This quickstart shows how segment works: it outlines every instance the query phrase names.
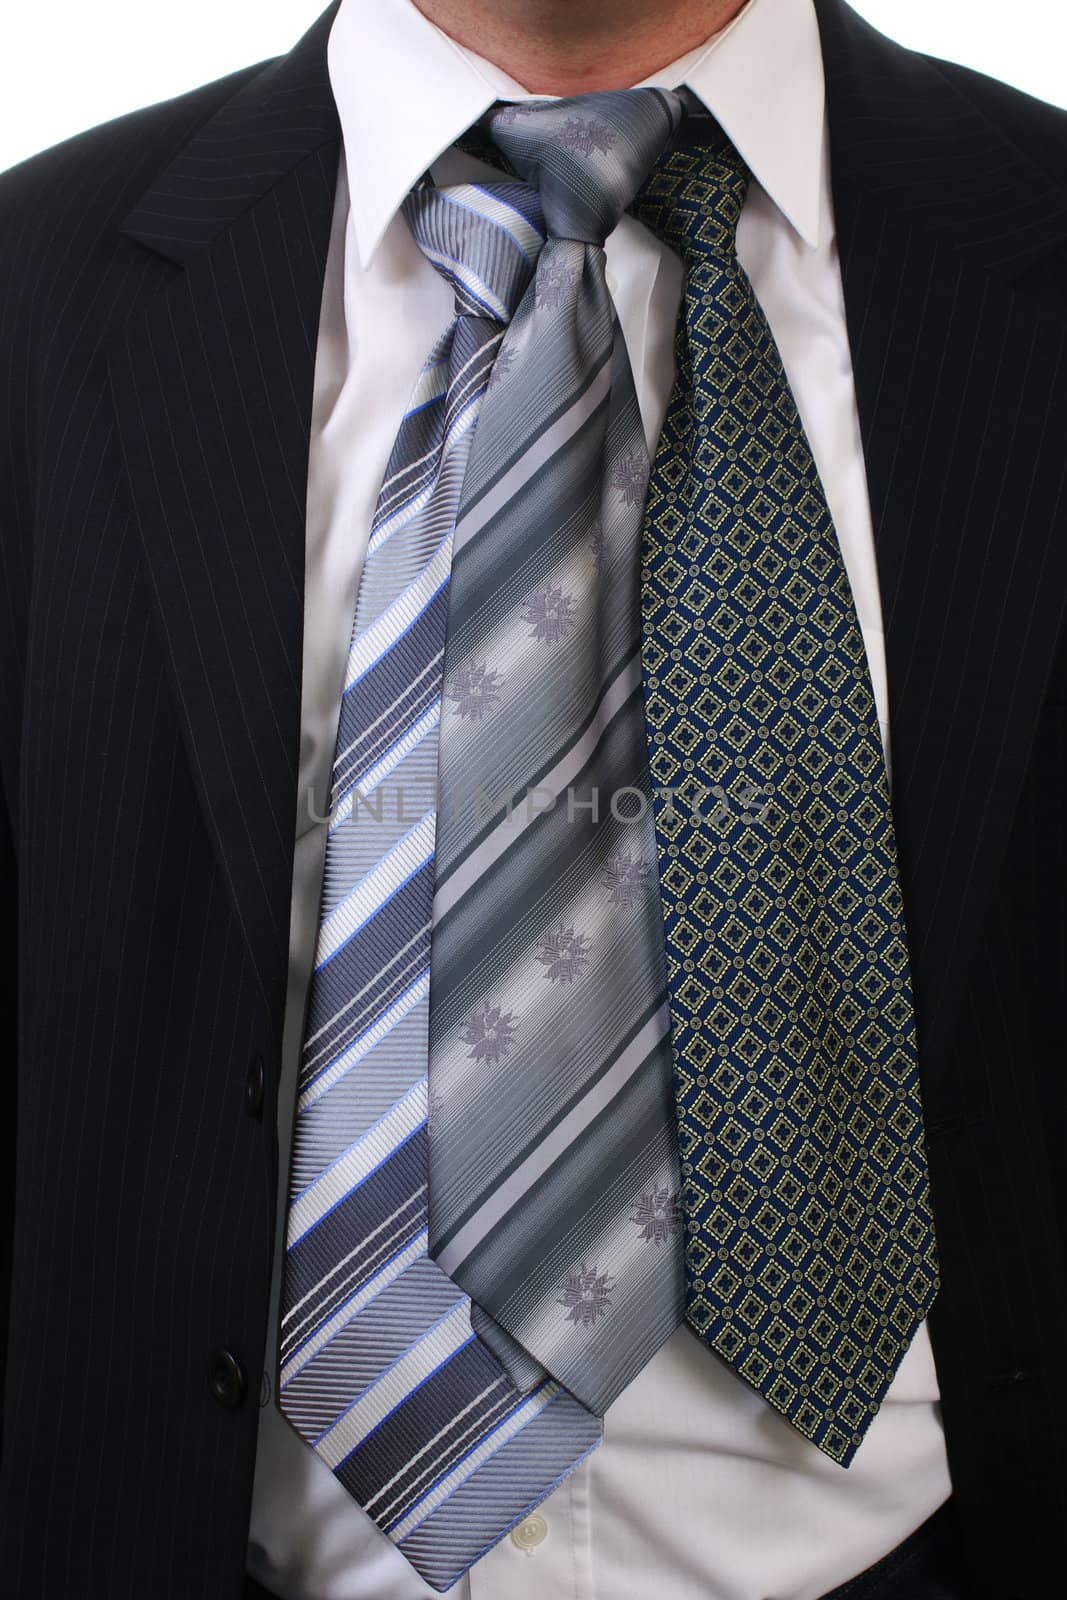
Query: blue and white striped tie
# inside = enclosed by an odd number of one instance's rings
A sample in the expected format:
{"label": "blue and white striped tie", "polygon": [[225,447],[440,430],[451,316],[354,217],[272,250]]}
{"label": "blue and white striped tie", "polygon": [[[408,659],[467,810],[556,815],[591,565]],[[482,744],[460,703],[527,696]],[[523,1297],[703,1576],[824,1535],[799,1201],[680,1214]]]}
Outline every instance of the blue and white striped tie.
{"label": "blue and white striped tie", "polygon": [[323,895],[294,1129],[279,1355],[278,1405],[289,1421],[431,1585],[445,1590],[600,1440],[601,1422],[552,1381],[543,1378],[521,1391],[472,1328],[470,1299],[427,1254],[427,1037],[438,743],[453,531],[474,428],[506,325],[532,278],[546,228],[535,189],[505,181],[484,186],[418,187],[404,206],[420,248],[456,291],[456,316],[423,368],[385,473],[358,597],[337,737]]}

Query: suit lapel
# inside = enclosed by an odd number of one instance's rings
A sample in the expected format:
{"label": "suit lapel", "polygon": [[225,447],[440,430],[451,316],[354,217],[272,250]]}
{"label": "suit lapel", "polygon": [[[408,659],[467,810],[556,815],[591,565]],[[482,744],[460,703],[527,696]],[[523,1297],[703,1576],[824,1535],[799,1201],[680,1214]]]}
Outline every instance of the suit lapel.
{"label": "suit lapel", "polygon": [[334,201],[339,139],[324,57],[332,9],[288,57],[251,78],[160,175],[125,222],[124,231],[183,269],[130,323],[111,353],[112,388],[137,520],[204,814],[265,994],[275,1000],[284,994],[299,738],[306,479],[318,319]]}
{"label": "suit lapel", "polygon": [[835,210],[859,411],[874,522],[887,652],[894,804],[927,1104],[935,1118],[952,1107],[946,1065],[960,981],[1004,852],[1037,723],[1067,594],[1063,439],[1067,430],[1067,359],[1064,322],[1030,304],[1012,284],[1067,235],[1067,199],[932,65],[891,46],[837,0],[817,0],[826,69]]}
{"label": "suit lapel", "polygon": [[[1067,376],[1064,322],[1032,307],[1011,285],[1067,237],[1067,198],[933,66],[890,45],[837,0],[817,0],[826,72],[836,219],[887,635],[894,797],[927,1095],[936,1108],[954,995],[1007,839],[1067,595],[1067,541],[1056,537],[1063,511]],[[113,390],[138,521],[205,815],[266,994],[284,985],[299,729],[306,472],[317,327],[340,140],[324,57],[335,4],[290,55],[249,80],[160,175],[127,219],[124,231],[182,269],[112,351]]]}

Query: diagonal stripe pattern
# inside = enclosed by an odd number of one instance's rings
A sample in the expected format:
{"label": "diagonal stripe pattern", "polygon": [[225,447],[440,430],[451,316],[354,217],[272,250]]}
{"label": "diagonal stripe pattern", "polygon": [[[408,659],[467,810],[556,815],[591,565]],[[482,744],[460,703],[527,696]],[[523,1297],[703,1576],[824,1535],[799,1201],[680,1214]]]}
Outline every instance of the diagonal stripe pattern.
{"label": "diagonal stripe pattern", "polygon": [[391,454],[375,513],[356,608],[337,735],[319,932],[309,999],[293,1141],[279,1356],[278,1405],[297,1431],[431,1584],[444,1590],[600,1440],[600,1422],[545,1376],[520,1390],[473,1330],[471,1300],[427,1255],[427,1044],[430,942],[436,830],[437,744],[454,525],[476,423],[506,324],[532,278],[546,230],[536,191],[517,181],[436,190],[424,182],[408,197],[404,213],[421,248],[454,289],[456,316],[423,368]]}
{"label": "diagonal stripe pattern", "polygon": [[599,1416],[681,1321],[684,1285],[665,964],[641,682],[639,568],[641,521],[649,464],[628,355],[606,284],[603,242],[682,122],[678,95],[638,90],[505,108],[489,115],[487,131],[513,170],[537,186],[549,232],[532,288],[509,325],[468,467],[456,524],[440,741],[442,812],[438,822],[430,1036],[430,1253],[478,1305],[478,1329],[520,1383],[540,1367]]}
{"label": "diagonal stripe pattern", "polygon": [[[678,96],[636,91],[500,109],[486,123],[512,174],[497,184],[415,189],[404,209],[420,247],[454,287],[457,316],[425,366],[385,474],[358,599],[338,730],[322,906],[294,1132],[277,1403],[301,1435],[433,1587],[446,1588],[600,1442],[602,1408],[681,1320],[683,1293],[665,974],[641,689],[637,546],[648,464],[628,358],[606,287],[602,244],[683,118]],[[516,993],[522,993],[522,1049],[512,1057]],[[501,788],[529,792],[519,809],[497,803]]]}
{"label": "diagonal stripe pattern", "polygon": [[909,967],[887,775],[862,637],[833,522],[771,330],[737,259],[735,233],[750,174],[710,119],[694,117],[639,199],[637,214],[683,257],[687,270],[685,313],[677,329],[678,376],[650,482],[644,555],[645,683],[667,943],[687,1248],[686,1318],[692,1327],[803,1434],[843,1466],[851,1461],[938,1286]]}

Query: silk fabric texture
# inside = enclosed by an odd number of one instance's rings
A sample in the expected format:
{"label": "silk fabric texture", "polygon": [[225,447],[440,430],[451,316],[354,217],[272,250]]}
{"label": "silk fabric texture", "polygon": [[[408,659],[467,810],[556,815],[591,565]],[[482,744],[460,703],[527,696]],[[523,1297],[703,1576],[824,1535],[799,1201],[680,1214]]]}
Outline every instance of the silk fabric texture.
{"label": "silk fabric texture", "polygon": [[[615,1032],[599,1041],[595,1029],[583,1028],[569,1043],[552,1007],[541,1041],[521,1077],[535,1108],[540,1103],[555,1121],[529,1141],[531,1115],[520,1110],[517,1121],[502,1108],[515,1099],[515,1071],[486,1072],[511,1052],[509,1037],[500,1039],[501,1026],[513,1032],[512,1013],[486,1003],[474,1013],[478,1027],[468,1020],[460,1035],[476,1065],[466,1081],[503,1085],[486,1127],[488,1133],[519,1126],[528,1140],[520,1157],[488,1170],[482,1156],[485,1189],[473,1201],[469,1152],[454,1191],[466,1208],[454,1228],[477,1214],[478,1204],[495,1206],[498,1226],[501,1195],[510,1200],[510,1217],[522,1219],[507,1237],[507,1255],[492,1262],[485,1290],[478,1293],[520,1339],[519,1389],[533,1388],[539,1374],[521,1372],[528,1352],[548,1361],[552,1375],[562,1378],[598,1414],[612,1396],[611,1382],[622,1388],[674,1324],[676,1302],[673,1294],[657,1291],[655,1269],[628,1267],[640,1256],[633,1248],[614,1264],[615,1278],[587,1263],[629,1202],[638,1212],[626,1219],[655,1254],[681,1229],[669,1160],[672,1118],[646,1110],[634,1114],[628,1092],[630,1080],[656,1084],[650,1061],[662,1056],[663,1027],[649,1024],[661,1012],[661,969],[658,960],[658,920],[653,909],[652,863],[638,837],[624,854],[617,836],[615,798],[622,788],[640,801],[639,822],[646,814],[642,787],[644,744],[638,678],[631,686],[626,665],[638,655],[634,631],[613,647],[603,611],[591,607],[583,652],[580,612],[585,593],[601,598],[595,580],[572,595],[553,582],[578,543],[591,542],[594,578],[605,563],[605,544],[613,558],[610,567],[632,586],[634,545],[649,469],[640,442],[633,382],[625,349],[610,330],[618,330],[603,281],[603,242],[661,148],[682,120],[683,100],[651,91],[606,95],[532,108],[507,108],[489,119],[495,142],[540,191],[552,236],[546,249],[535,234],[536,288],[531,291],[537,337],[524,346],[521,314],[498,358],[494,376],[507,381],[509,353],[526,383],[489,413],[502,425],[499,438],[484,428],[478,436],[476,455],[487,437],[482,478],[467,469],[457,525],[468,530],[468,546],[475,558],[455,561],[448,607],[449,650],[445,663],[445,696],[457,701],[455,712],[479,731],[487,723],[494,733],[467,765],[442,749],[442,774],[466,780],[467,795],[490,771],[509,773],[507,808],[487,828],[471,832],[450,866],[464,865],[463,889],[454,904],[463,905],[470,926],[482,927],[496,913],[500,925],[493,938],[478,938],[474,967],[487,962],[498,983],[510,940],[510,981],[521,1000],[533,987],[522,967],[533,956],[546,970],[539,975],[563,988],[591,964],[590,935],[560,916],[559,932],[547,930],[544,918],[573,910],[575,898],[588,922],[594,914],[587,900],[612,907],[600,928],[615,945],[600,979],[589,978],[582,987],[603,996]],[[303,1397],[292,1391],[283,1398],[282,1407],[368,1509],[377,1506],[384,1525],[437,1584],[450,1568],[439,1563],[445,1549],[452,1567],[462,1558],[465,1566],[484,1538],[488,1524],[475,1516],[468,1478],[479,1467],[492,1475],[499,1491],[506,1477],[529,1494],[520,1459],[513,1456],[520,1428],[500,1439],[489,1429],[500,1403],[492,1398],[499,1384],[484,1385],[486,1373],[466,1358],[468,1340],[446,1333],[463,1308],[440,1309],[420,1340],[401,1305],[390,1316],[407,1329],[391,1361],[377,1343],[359,1342],[360,1317],[365,1325],[382,1315],[381,1304],[408,1281],[406,1240],[392,1237],[394,1219],[407,1217],[415,1200],[421,1122],[415,1121],[423,1102],[421,1082],[336,1157],[292,1201],[285,1323],[300,1314],[304,1344],[290,1352],[290,1366],[305,1348],[307,1369],[284,1377],[295,1392],[308,1380],[314,1388]],[[767,1307],[750,1286],[734,1309],[765,1349],[723,1345],[724,1334],[713,1340],[723,1353],[794,1423],[834,1456],[847,1461],[899,1360],[902,1345],[890,1341],[888,1326],[909,1337],[917,1318],[902,1281],[903,1246],[887,1243],[883,1234],[876,1245],[870,1222],[861,1237],[858,1232],[861,1197],[883,1206],[887,1197],[875,1187],[871,1161],[883,1167],[892,1159],[898,1187],[915,1190],[923,1181],[920,1117],[903,1104],[881,1123],[876,1136],[872,1120],[867,1125],[875,1143],[865,1150],[856,1120],[863,1117],[862,1079],[877,1048],[872,1025],[856,1041],[844,1010],[863,1016],[848,995],[834,1011],[824,1038],[819,1002],[827,1008],[838,995],[835,968],[844,963],[839,924],[848,914],[833,896],[821,908],[810,935],[823,950],[819,972],[806,925],[777,917],[770,936],[780,945],[794,945],[798,965],[808,979],[807,1000],[799,1015],[816,1034],[811,1070],[818,1061],[822,1075],[814,1086],[829,1091],[795,1160],[813,1190],[800,1218],[789,1216],[790,1232],[783,1251],[796,1269],[814,1246],[810,1277],[819,1267],[822,1280],[810,1286],[827,1292],[818,1302],[798,1283],[785,1301]],[[470,391],[476,355],[457,365],[454,353],[446,393],[427,396],[421,385],[379,506],[384,521],[372,539],[372,560],[365,574],[353,639],[352,699],[346,697],[339,734],[334,814],[347,802],[351,815],[338,817],[327,851],[327,886],[335,863],[345,852],[338,828],[356,820],[362,787],[372,787],[412,757],[412,750],[433,739],[436,726],[429,702],[439,663],[444,581],[435,576],[434,538],[447,560],[455,491],[450,487],[450,464],[458,452],[449,450]],[[426,904],[432,855],[418,841],[437,819],[431,811],[400,841],[377,814],[377,831],[389,847],[381,865],[362,863],[350,890],[328,909],[320,935],[320,961],[312,988],[308,1049],[317,1061],[311,1083],[326,1077],[323,1101],[338,1100],[382,1050],[395,1053],[395,1041],[388,1037],[413,1009],[417,1016],[424,996],[418,990],[423,974],[411,967],[420,922],[429,927],[415,902]],[[497,185],[493,190],[468,191],[464,204],[441,206],[441,227],[417,230],[422,249],[440,266],[443,260],[457,284],[457,313],[452,343],[463,348],[462,331],[485,323],[477,314],[465,325],[465,312],[505,313],[504,296],[496,293],[502,248],[521,259],[533,253],[525,236],[530,224],[518,210],[511,211],[516,195]],[[789,395],[779,369],[775,380],[776,352],[769,346],[770,357],[748,362],[720,423],[731,421],[736,443],[747,431],[751,438],[742,458],[768,444],[788,445]],[[476,659],[486,637],[521,665],[530,652],[520,624],[535,624],[525,637],[561,646],[575,632],[573,658],[553,674],[540,663],[544,680],[523,692],[522,715],[509,720],[492,716],[500,698],[500,671]],[[719,202],[717,185],[722,181],[705,151],[684,171],[685,193],[701,188],[705,206],[692,209],[691,301],[707,290],[699,270],[709,247],[732,260],[732,228],[713,237],[706,232],[703,219],[730,207],[736,223],[737,199],[727,188]],[[742,1230],[776,1233],[784,1225],[762,1188],[758,1197],[739,1175],[724,1194],[715,1192],[716,1211],[710,1219],[692,1214],[692,1176],[682,1191],[692,1231],[686,1255],[714,1237],[725,1243],[723,1202],[735,1212]],[[510,800],[515,781],[526,777],[524,788],[543,775],[547,794],[561,802],[563,785],[581,773],[591,784],[591,829],[575,830],[571,786],[567,787],[567,819],[527,813],[527,827],[518,843],[499,833],[513,821]],[[428,560],[425,570],[380,614],[373,575],[385,570],[375,560],[384,541],[395,537],[396,564],[402,567],[406,538],[426,520],[433,535],[421,560]],[[767,481],[777,496],[799,495],[798,516],[812,522],[822,501],[817,479],[804,486],[811,465],[793,416],[794,442],[786,452],[800,483],[780,464]],[[767,1088],[789,1089],[783,1058],[794,1060],[801,1041],[796,1015],[767,1002],[761,1007],[761,1021],[769,1037],[762,1047],[772,1053],[764,1075],[778,1067],[781,1080]],[[720,269],[721,327],[734,333],[722,353],[736,363],[743,325],[751,337],[744,278]],[[689,395],[691,385],[699,415],[718,398],[730,375],[713,340],[712,357],[698,373],[683,361],[680,395]],[[809,667],[817,647],[802,651],[800,640],[811,642],[808,621],[826,635],[833,617],[827,589],[812,618],[798,617],[801,631],[777,644],[788,653],[774,664],[794,677],[792,657]],[[741,525],[755,520],[768,538],[774,512],[760,478],[753,484],[732,467]],[[725,1300],[724,1317],[730,1318],[733,1293],[725,1289],[724,1274],[759,1264],[751,1231],[720,1252],[724,1262],[711,1292]],[[830,712],[823,701],[805,715],[820,717],[826,736],[840,749],[849,732],[849,711],[863,715],[855,696],[861,683]],[[774,1193],[783,1204],[799,1206],[803,1194],[781,1129],[788,1122],[780,1114],[770,1128],[771,1139],[784,1149],[782,1178]],[[460,943],[457,973],[435,959],[437,992],[449,997],[456,988],[468,1004],[478,989],[464,965],[469,944]],[[437,483],[428,481],[423,435],[424,412],[433,418],[444,408],[443,450]],[[831,527],[826,549],[807,556],[809,577],[833,577],[834,555],[844,586],[843,626],[852,606]],[[518,216],[521,227],[495,231],[489,256],[469,237],[471,217],[479,217],[483,231],[489,208],[508,219]],[[671,485],[671,501],[685,474],[699,465],[671,455],[671,429],[665,435],[661,476]],[[709,1331],[711,1309],[698,1276],[688,1295],[687,1315],[700,1332]],[[699,990],[701,1004],[709,998],[691,975],[671,990],[676,1028]],[[801,536],[786,503],[773,528],[777,545],[801,549]],[[545,1335],[547,1305],[564,1307],[579,1339]],[[864,1164],[851,1185],[852,1145],[843,1160],[838,1142],[847,1110]],[[871,793],[853,807],[854,817],[868,837],[880,826],[878,804]],[[610,1363],[597,1356],[594,1328],[614,1303],[613,1294],[623,1303],[609,1339],[600,1341]],[[769,1261],[757,1281],[771,1295],[784,1295],[787,1276],[780,1260]],[[295,1159],[312,1140],[321,1147],[324,1134],[312,1132],[312,1107],[302,1102],[303,1121],[297,1121]],[[878,1270],[868,1306],[862,1273],[853,1269],[861,1238]],[[752,1087],[741,1105],[748,1120],[768,1121],[772,1101]],[[776,594],[763,604],[767,624],[779,639],[790,619]],[[514,880],[510,893],[478,897],[502,861]],[[431,1196],[455,1166],[454,1148],[443,1143],[447,1158],[431,1171]],[[709,1146],[707,1156],[729,1146],[737,1154],[739,1146],[729,1144],[735,1106],[722,1108],[731,1118]],[[696,1160],[701,1135],[695,1137],[684,1127],[685,1093],[679,1095],[684,1153]],[[743,1056],[746,1037],[750,1068],[757,1060],[752,1032],[720,1048]],[[896,1014],[891,1025],[902,1028],[910,1016],[906,991],[890,998]],[[769,703],[758,717],[794,727],[790,699],[783,700],[784,719]],[[546,588],[524,591],[522,564],[550,579]],[[699,1019],[704,1033],[723,1034],[715,1016],[726,1012],[721,997],[711,1013]],[[601,788],[611,793],[612,823],[599,828],[598,806]],[[778,1164],[764,1145],[756,1157],[762,1161],[758,1177],[769,1178]],[[785,1003],[799,1005],[805,991],[792,969],[783,976],[794,988]],[[814,833],[825,832],[834,819],[817,797],[807,806],[824,814]],[[651,1150],[661,1159],[651,1185],[640,1152]],[[513,1268],[512,1301],[497,1291],[507,1263]],[[914,1232],[908,1243],[917,1250],[922,1243],[921,1216],[905,1219]],[[820,676],[837,666],[836,688],[841,688],[846,668],[833,660],[833,648]],[[782,592],[796,602],[798,588],[810,588],[799,573]],[[822,1360],[840,1364],[813,1372],[816,1355],[807,1339],[822,1346]],[[596,380],[603,369],[612,372],[612,348],[622,357],[609,385]],[[346,724],[346,714],[371,716],[367,732]],[[404,1440],[426,1435],[427,1443],[413,1458]],[[599,671],[588,683],[580,672],[581,661],[598,663]],[[557,1076],[561,1059],[570,1078],[544,1087],[546,1073]],[[799,773],[790,774],[796,804],[805,799]],[[562,1277],[566,1262],[560,1250],[580,1253],[581,1265],[572,1265]],[[548,499],[530,492],[538,467]],[[804,893],[809,916],[815,904],[802,875],[797,893]],[[469,1238],[463,1263],[485,1253]],[[506,1526],[513,1519],[513,1508],[498,1506],[496,1517]],[[878,889],[874,855],[865,882],[868,889]],[[465,1473],[455,1464],[460,1449],[474,1459]],[[691,924],[683,923],[694,937],[680,948],[691,955],[699,937]],[[705,935],[710,945],[728,937],[728,926]],[[764,977],[772,976],[771,954],[761,945]],[[847,1044],[842,1073],[830,1083],[837,1057]],[[751,604],[755,581],[746,575],[739,581]],[[869,779],[881,756],[873,753],[861,776]],[[733,845],[751,865],[754,857],[743,849],[750,832]],[[843,1080],[859,1086],[852,1110]],[[703,293],[702,321],[714,316],[708,295]],[[309,1316],[308,1303],[324,1295],[323,1310]],[[873,909],[859,927],[882,927]],[[758,923],[764,912],[753,912],[751,889],[743,904]],[[900,1284],[892,1300],[885,1278],[887,1272]],[[713,1104],[706,1089],[695,1096],[696,1106]],[[891,1313],[878,1336],[875,1312]],[[861,1393],[852,1392],[852,1373],[864,1359],[858,1372]],[[353,766],[350,753],[364,747],[366,759]],[[513,1457],[510,1474],[498,1458],[500,1450]],[[645,933],[629,949],[631,924]],[[712,497],[720,525],[729,511]],[[801,760],[806,771],[816,748],[809,745]],[[515,1323],[514,1292],[522,1297],[519,1322]],[[621,526],[621,549],[613,550],[612,534]],[[889,1090],[874,1111],[890,1111]],[[768,1270],[779,1275],[778,1287],[765,1283]],[[702,887],[696,894],[708,910],[709,892]],[[786,843],[802,864],[810,846],[801,851]],[[913,1073],[907,1092],[918,1108]],[[449,915],[437,910],[438,934]],[[851,1225],[851,1256],[842,1266]],[[605,1202],[604,1172],[613,1174]],[[877,1032],[884,1056],[890,1040]],[[788,1102],[809,1089],[799,1083]],[[397,975],[397,963],[406,961],[410,970]],[[508,591],[519,589],[519,611]],[[701,864],[706,864],[712,846],[706,842]],[[361,1017],[353,1041],[351,1017]],[[678,878],[680,863],[672,863],[668,872]],[[431,1214],[431,1251],[437,1255]],[[324,1392],[333,1391],[328,1409],[323,1404]],[[314,1411],[314,1425],[307,1431],[308,1411]],[[714,653],[714,643],[707,640],[705,657]],[[429,365],[430,380],[443,362]],[[815,888],[828,888],[825,878],[814,881]],[[828,1205],[817,1202],[813,1182]],[[784,870],[785,862],[772,861],[773,870]],[[678,955],[679,931],[670,947]],[[567,693],[575,694],[568,718]],[[441,530],[432,525],[439,507]],[[696,704],[715,702],[705,693]],[[863,673],[862,646],[856,671]],[[766,1347],[780,1359],[766,1360]],[[887,809],[882,775],[882,811]],[[782,1194],[782,1184],[789,1185],[792,1196]],[[354,1325],[356,1343],[347,1349]],[[725,1330],[737,1339],[736,1324]],[[773,903],[760,895],[765,911]],[[341,1030],[324,1045],[323,1036]],[[353,1245],[365,1233],[366,1246]],[[657,820],[662,825],[662,810],[657,802]],[[624,604],[620,616],[634,612]]]}
{"label": "silk fabric texture", "polygon": [[[348,156],[361,175],[350,196],[342,163],[319,341],[309,497],[304,711],[288,1052],[292,1055],[314,929],[321,841],[311,818],[325,808],[326,740],[337,726],[334,680],[360,565],[362,540],[391,440],[419,366],[447,321],[451,295],[392,208],[430,158],[498,96],[522,98],[521,87],[442,36],[405,0],[385,0],[380,11],[344,0],[330,45],[330,69]],[[738,1537],[719,1541],[706,1578],[722,1587],[768,1584],[819,1594],[899,1540],[944,1496],[946,1479],[933,1458],[941,1436],[929,1399],[937,1395],[925,1332],[917,1341],[856,1465],[846,1475],[806,1445],[725,1368],[706,1360],[690,1334],[679,1330],[610,1410],[608,1441],[544,1507],[552,1533],[532,1561],[506,1543],[480,1562],[456,1593],[508,1584],[518,1596],[542,1582],[582,1596],[597,1579],[624,1593],[653,1557],[680,1590],[704,1562],[673,1535],[669,1547],[639,1532],[663,1482],[676,1482],[671,1503],[712,1495]],[[884,670],[876,580],[840,302],[828,181],[819,155],[822,102],[817,30],[809,6],[758,0],[720,35],[653,80],[668,86],[688,78],[705,102],[720,108],[758,174],[740,220],[739,248],[779,340],[828,491],[856,596],[886,739]],[[270,1405],[263,1412],[249,1565],[278,1593],[316,1592],[337,1600],[366,1592],[413,1596],[424,1588]],[[633,360],[648,449],[654,449],[670,385],[670,339],[681,272],[677,258],[628,216],[606,243],[609,281]],[[423,114],[384,150],[375,136],[380,85],[395,80],[399,61]],[[437,182],[483,181],[495,174],[451,149],[433,160]],[[745,1506],[760,1501],[784,1530],[774,1547],[746,1532]],[[770,95],[758,114],[742,87],[757,64]],[[385,349],[374,338],[392,306],[404,308]],[[289,1116],[283,1105],[280,1132],[285,1158]],[[787,1472],[761,1465],[768,1450]],[[684,1449],[685,1477],[673,1476]]]}
{"label": "silk fabric texture", "polygon": [[[510,805],[498,818],[442,851],[448,812],[433,805],[410,827],[403,784],[434,773],[445,629],[444,722],[496,733],[467,774],[454,746],[441,749],[442,789],[468,824],[483,783],[507,772],[526,790],[543,764],[558,788],[567,769],[610,795],[642,781],[645,764],[634,565],[647,472],[632,376],[604,279],[602,244],[683,116],[680,98],[648,90],[535,109],[533,126],[506,108],[490,120],[493,137],[535,186],[417,192],[407,209],[421,248],[456,287],[456,322],[431,353],[387,470],[360,591],[338,733],[323,903],[295,1133],[280,1354],[279,1404],[301,1435],[435,1587],[445,1588],[597,1442],[601,1410],[678,1323],[677,1264],[670,1251],[632,1249],[623,1338],[589,1339],[583,1266],[549,1269],[540,1296],[570,1338],[527,1338],[512,1362],[491,1359],[501,1346],[442,1270],[433,1215],[426,1259],[425,1016],[432,884],[447,886],[478,936],[459,943],[458,974],[437,947],[449,916],[435,907],[435,993],[464,993],[460,1038],[481,1099],[500,1055],[501,1006],[472,1004],[464,957],[499,963],[507,939],[523,938],[522,900],[551,880],[556,899],[594,881],[606,932],[602,992],[611,1053],[576,1013],[566,1051],[551,1009],[527,1077],[547,1115],[567,1099],[578,1162],[557,1159],[551,1189],[538,1169],[525,1185],[555,1215],[566,1250],[585,1250],[603,1170],[618,1166],[624,1207],[632,1187],[675,1192],[660,924],[653,893],[647,806],[638,815],[645,837],[623,853],[627,829],[590,827],[527,812],[527,831],[514,846]],[[611,563],[629,597],[618,634],[595,603],[555,671],[544,671],[543,646],[564,643],[552,577],[577,546],[592,596],[598,567]],[[512,687],[539,666],[510,718],[494,718],[501,675],[477,657],[495,631],[511,665]],[[523,1292],[544,1254],[547,1231],[520,1191],[514,1196],[535,1252],[518,1261]],[[531,957],[557,985],[571,978],[546,951],[559,909],[549,895]],[[497,324],[508,319],[536,260],[536,277],[497,356]],[[507,857],[518,887],[496,908],[497,863]],[[621,1094],[630,1080],[659,1098],[658,1112]],[[504,379],[496,407],[484,398],[492,355],[494,387]],[[563,1060],[570,1083],[537,1086]],[[452,1190],[466,1206],[472,1186],[466,1169]],[[524,595],[516,565],[526,560],[535,587]],[[624,862],[649,881],[615,882]],[[430,1171],[430,1196],[446,1189],[439,1172]],[[536,1141],[525,1161],[543,1160],[545,1141]],[[492,914],[504,920],[494,937],[482,926]],[[543,509],[532,483],[549,487]]]}

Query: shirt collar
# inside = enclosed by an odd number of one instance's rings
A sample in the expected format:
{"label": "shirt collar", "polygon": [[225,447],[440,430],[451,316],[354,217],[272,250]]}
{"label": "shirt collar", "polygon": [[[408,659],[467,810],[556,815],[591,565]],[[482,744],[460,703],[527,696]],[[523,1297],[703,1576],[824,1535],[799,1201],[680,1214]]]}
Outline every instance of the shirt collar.
{"label": "shirt collar", "polygon": [[[368,267],[383,234],[409,191],[437,158],[498,99],[528,99],[526,91],[500,69],[457,44],[406,0],[342,0],[328,43],[330,81],[339,114],[350,181],[350,217],[361,266]],[[699,48],[644,80],[642,84],[672,89],[686,83],[718,120],[766,192],[810,247],[818,245],[825,93],[818,27],[812,0],[751,0],[733,21]]]}
{"label": "shirt collar", "polygon": [[687,84],[721,125],[764,190],[810,247],[819,245],[825,111],[825,83],[818,24],[812,0],[752,0],[727,28],[653,80],[660,88]]}

